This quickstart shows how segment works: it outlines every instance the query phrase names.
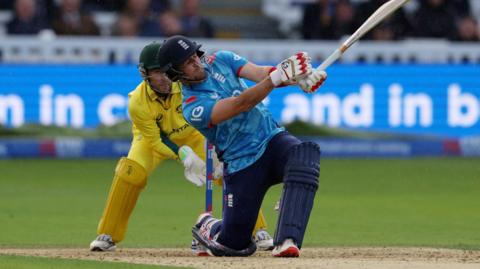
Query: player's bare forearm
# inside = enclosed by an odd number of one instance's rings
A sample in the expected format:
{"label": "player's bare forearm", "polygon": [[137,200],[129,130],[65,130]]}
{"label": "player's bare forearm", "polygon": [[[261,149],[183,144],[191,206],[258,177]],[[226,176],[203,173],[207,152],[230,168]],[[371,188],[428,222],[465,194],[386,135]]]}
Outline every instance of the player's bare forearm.
{"label": "player's bare forearm", "polygon": [[221,100],[216,103],[212,110],[211,119],[211,123],[215,125],[220,123],[233,117],[243,112],[248,111],[262,101],[274,88],[274,86],[270,78],[268,76],[254,86],[249,88],[239,95],[240,96],[226,98]]}
{"label": "player's bare forearm", "polygon": [[245,64],[239,74],[239,76],[258,83],[268,76],[270,71],[272,68],[272,66],[259,66],[250,62],[246,64]]}

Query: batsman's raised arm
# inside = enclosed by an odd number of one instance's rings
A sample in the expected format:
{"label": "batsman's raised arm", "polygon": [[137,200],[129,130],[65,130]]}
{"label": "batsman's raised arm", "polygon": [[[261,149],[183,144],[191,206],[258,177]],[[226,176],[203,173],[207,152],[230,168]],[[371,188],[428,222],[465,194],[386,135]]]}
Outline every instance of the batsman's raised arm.
{"label": "batsman's raised arm", "polygon": [[259,83],[247,89],[239,95],[222,99],[217,102],[214,106],[211,113],[211,124],[215,125],[231,118],[239,114],[250,110],[264,99],[274,88],[286,83],[294,83],[310,74],[312,69],[308,55],[302,52],[292,56],[286,59],[276,66],[276,68],[261,66],[248,62],[240,68],[238,73],[239,77],[245,78]]}

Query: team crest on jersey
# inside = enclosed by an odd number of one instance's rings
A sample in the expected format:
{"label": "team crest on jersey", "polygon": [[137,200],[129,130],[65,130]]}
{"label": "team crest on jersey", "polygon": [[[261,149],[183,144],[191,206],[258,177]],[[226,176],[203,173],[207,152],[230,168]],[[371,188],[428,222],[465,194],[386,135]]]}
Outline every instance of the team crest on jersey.
{"label": "team crest on jersey", "polygon": [[204,111],[204,107],[202,106],[198,106],[194,108],[191,113],[191,120],[194,121],[200,121]]}

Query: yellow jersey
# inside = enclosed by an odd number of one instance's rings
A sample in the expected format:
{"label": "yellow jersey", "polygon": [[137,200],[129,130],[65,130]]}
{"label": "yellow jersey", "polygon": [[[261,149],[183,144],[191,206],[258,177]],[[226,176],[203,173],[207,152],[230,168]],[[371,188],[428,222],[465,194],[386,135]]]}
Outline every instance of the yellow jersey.
{"label": "yellow jersey", "polygon": [[194,141],[198,141],[204,137],[194,128],[187,123],[182,114],[182,105],[181,84],[177,82],[173,83],[171,93],[165,97],[158,96],[146,82],[142,81],[133,91],[129,93],[129,101],[128,110],[133,124],[132,131],[135,139],[146,139],[151,146],[153,151],[163,157],[171,159],[177,159],[177,153],[165,144],[166,141],[162,141],[161,135],[166,137],[177,146],[189,145]]}

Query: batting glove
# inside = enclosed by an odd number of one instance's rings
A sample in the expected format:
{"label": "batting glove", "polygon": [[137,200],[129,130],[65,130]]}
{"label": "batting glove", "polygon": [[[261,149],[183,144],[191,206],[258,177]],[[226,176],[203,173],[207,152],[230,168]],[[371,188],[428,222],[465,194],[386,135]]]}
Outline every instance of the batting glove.
{"label": "batting glove", "polygon": [[178,153],[181,161],[185,168],[184,173],[185,178],[194,184],[199,187],[204,185],[206,181],[205,175],[206,167],[205,162],[197,156],[189,146],[183,145],[185,146],[180,147]]}
{"label": "batting glove", "polygon": [[310,74],[306,77],[300,80],[299,81],[298,83],[302,90],[307,93],[312,93],[316,91],[324,82],[327,78],[327,74],[325,71],[321,70],[314,69],[311,74]]}
{"label": "batting glove", "polygon": [[271,80],[276,88],[282,84],[297,81],[309,75],[312,71],[312,67],[310,62],[310,58],[306,52],[300,52],[284,60],[276,66],[276,70],[270,73]]}

